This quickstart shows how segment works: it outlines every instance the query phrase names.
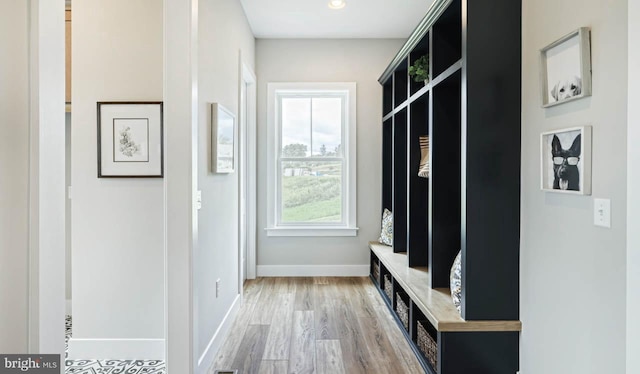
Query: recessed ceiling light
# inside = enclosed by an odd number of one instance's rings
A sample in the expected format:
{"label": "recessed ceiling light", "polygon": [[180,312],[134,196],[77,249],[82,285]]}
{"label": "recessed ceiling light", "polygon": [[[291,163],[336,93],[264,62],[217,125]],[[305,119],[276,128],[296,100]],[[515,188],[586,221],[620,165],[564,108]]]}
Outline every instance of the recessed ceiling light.
{"label": "recessed ceiling light", "polygon": [[334,9],[341,9],[345,7],[346,6],[346,2],[343,0],[330,0],[328,4],[329,8]]}

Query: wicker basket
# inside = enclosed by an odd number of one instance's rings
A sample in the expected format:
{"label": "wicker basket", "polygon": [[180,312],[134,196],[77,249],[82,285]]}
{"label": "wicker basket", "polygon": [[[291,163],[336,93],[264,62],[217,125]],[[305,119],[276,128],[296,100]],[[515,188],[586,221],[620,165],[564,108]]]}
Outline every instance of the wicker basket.
{"label": "wicker basket", "polygon": [[379,266],[378,264],[374,262],[373,267],[373,276],[377,283],[378,281],[379,283]]}
{"label": "wicker basket", "polygon": [[437,371],[437,361],[438,351],[437,344],[431,335],[426,331],[425,325],[429,323],[426,321],[417,321],[417,343],[418,347],[432,367]]}
{"label": "wicker basket", "polygon": [[409,325],[409,317],[408,306],[406,305],[401,297],[400,293],[396,293],[396,312],[398,316],[402,322],[406,330],[408,331]]}
{"label": "wicker basket", "polygon": [[392,287],[391,277],[387,274],[385,275],[384,276],[384,291],[388,298],[391,300],[393,299],[393,290],[392,292],[393,286]]}

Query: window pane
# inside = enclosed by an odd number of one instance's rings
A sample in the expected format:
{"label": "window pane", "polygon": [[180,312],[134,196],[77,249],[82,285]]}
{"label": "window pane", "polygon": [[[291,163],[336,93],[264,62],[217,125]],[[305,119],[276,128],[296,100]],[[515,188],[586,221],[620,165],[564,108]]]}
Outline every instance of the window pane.
{"label": "window pane", "polygon": [[342,154],[341,150],[342,136],[342,98],[314,98],[312,108],[312,134],[313,156],[340,157]]}
{"label": "window pane", "polygon": [[282,213],[281,222],[286,223],[311,222],[330,222],[337,223],[342,222],[342,161],[320,162],[306,161],[304,162],[282,162]]}
{"label": "window pane", "polygon": [[311,141],[311,98],[283,98],[281,110],[282,122],[282,157],[306,157],[310,155]]}

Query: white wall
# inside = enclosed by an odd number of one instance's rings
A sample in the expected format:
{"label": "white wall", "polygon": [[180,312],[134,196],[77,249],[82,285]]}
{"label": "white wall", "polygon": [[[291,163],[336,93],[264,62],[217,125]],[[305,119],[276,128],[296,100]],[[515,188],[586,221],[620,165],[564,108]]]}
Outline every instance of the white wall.
{"label": "white wall", "polygon": [[640,90],[640,73],[638,69],[640,65],[640,21],[640,1],[629,1],[628,18],[629,25],[628,38],[629,55],[628,74],[628,131],[627,148],[628,154],[627,177],[628,219],[627,226],[633,229],[627,231],[627,345],[626,349],[627,357],[627,374],[640,373],[640,368],[640,323],[637,317],[640,313],[640,231],[635,228],[640,227],[640,197],[637,193],[640,189],[640,142]]}
{"label": "white wall", "polygon": [[163,180],[158,178],[97,178],[97,164],[96,101],[159,101],[163,99],[163,5],[161,0],[87,0],[73,3],[73,14],[72,151],[72,174],[73,196],[72,206],[73,288],[73,340],[70,345],[70,357],[118,358],[162,358],[164,354],[164,211]]}
{"label": "white wall", "polygon": [[[254,64],[255,41],[240,2],[233,0],[201,2],[199,8],[199,95],[198,178],[199,188],[202,192],[202,206],[198,216],[198,241],[194,255],[194,284],[196,316],[198,370],[208,369],[217,348],[224,336],[217,334],[217,329],[223,324],[225,317],[238,298],[239,293],[238,270],[238,205],[239,173],[223,174],[211,174],[211,126],[210,103],[217,102],[238,116],[239,98],[239,80],[240,52],[245,63],[253,68]],[[220,294],[216,299],[215,290],[216,279],[220,279]]]}
{"label": "white wall", "polygon": [[[369,256],[367,242],[378,239],[380,232],[381,167],[380,163],[381,135],[382,89],[377,80],[405,41],[396,39],[318,40],[280,40],[258,39],[256,46],[256,60],[258,83],[258,258],[258,275],[275,272],[294,271],[300,265],[367,265],[362,267],[364,274],[368,272]],[[267,87],[268,82],[357,82],[357,225],[360,229],[357,237],[322,238],[284,237],[267,237],[265,232],[267,213],[266,188]]]}
{"label": "white wall", "polygon": [[0,15],[0,90],[0,306],[0,353],[23,353],[27,351],[28,281],[27,275],[28,238],[29,126],[29,54],[28,3],[23,0],[3,0]]}
{"label": "white wall", "polygon": [[[625,369],[626,228],[627,182],[626,174],[627,142],[627,0],[524,0],[523,4],[522,179],[521,266],[521,317],[522,323],[520,374],[551,373],[623,373]],[[593,97],[547,109],[540,108],[539,49],[580,26],[589,26],[592,30]],[[573,196],[539,191],[539,136],[542,131],[579,125],[593,125],[593,196]],[[593,197],[611,199],[612,215],[612,229],[593,227]]]}
{"label": "white wall", "polygon": [[[71,240],[72,242],[71,231],[72,224],[71,217],[71,200],[67,198],[68,194],[65,198],[65,229],[65,267],[65,298],[69,304],[72,297],[72,261]],[[67,187],[71,185],[71,113],[67,112],[65,115],[65,182]],[[67,310],[66,314],[71,312]],[[67,308],[68,309],[70,305],[68,304]]]}

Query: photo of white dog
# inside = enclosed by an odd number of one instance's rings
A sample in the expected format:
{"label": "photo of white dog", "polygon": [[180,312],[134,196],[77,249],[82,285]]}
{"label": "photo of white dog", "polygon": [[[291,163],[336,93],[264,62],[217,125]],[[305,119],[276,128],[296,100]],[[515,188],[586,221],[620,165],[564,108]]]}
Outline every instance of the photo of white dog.
{"label": "photo of white dog", "polygon": [[590,32],[588,28],[581,28],[570,33],[541,49],[541,80],[542,107],[548,107],[568,102],[584,97],[591,96],[591,88],[590,37]]}
{"label": "photo of white dog", "polygon": [[582,82],[579,76],[574,76],[571,78],[558,81],[551,90],[550,93],[551,97],[557,101],[561,101],[572,97],[580,95],[582,91]]}

